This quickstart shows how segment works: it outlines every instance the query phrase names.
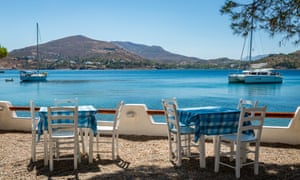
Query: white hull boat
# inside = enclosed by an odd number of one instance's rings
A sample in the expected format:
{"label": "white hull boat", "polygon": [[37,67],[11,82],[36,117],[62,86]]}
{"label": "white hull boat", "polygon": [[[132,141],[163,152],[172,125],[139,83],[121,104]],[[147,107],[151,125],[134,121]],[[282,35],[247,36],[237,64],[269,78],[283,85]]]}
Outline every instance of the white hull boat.
{"label": "white hull boat", "polygon": [[244,83],[248,84],[259,83],[282,83],[283,79],[281,75],[273,69],[269,68],[270,69],[262,69],[246,70],[239,74],[230,74],[228,77],[229,84],[230,83]]}
{"label": "white hull boat", "polygon": [[35,82],[40,81],[46,81],[47,77],[47,73],[46,72],[40,73],[39,70],[40,63],[39,58],[39,42],[38,44],[39,36],[39,30],[38,23],[36,24],[37,32],[37,39],[36,52],[37,56],[36,58],[38,62],[38,70],[36,71],[26,71],[24,70],[20,71],[20,80],[24,82],[28,82],[31,81]]}
{"label": "white hull boat", "polygon": [[23,81],[44,81],[48,80],[46,79],[47,77],[47,73],[45,72],[41,73],[38,71],[20,71],[20,80]]}

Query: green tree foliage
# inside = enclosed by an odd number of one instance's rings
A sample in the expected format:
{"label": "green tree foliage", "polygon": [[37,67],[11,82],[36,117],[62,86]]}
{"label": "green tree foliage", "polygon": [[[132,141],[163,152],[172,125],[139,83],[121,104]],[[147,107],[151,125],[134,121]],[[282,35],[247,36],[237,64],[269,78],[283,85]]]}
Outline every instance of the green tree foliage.
{"label": "green tree foliage", "polygon": [[[243,36],[247,36],[251,29],[261,29],[267,31],[272,37],[276,34],[283,34],[283,39],[279,42],[280,46],[283,42],[291,40],[295,45],[300,44],[300,0],[254,0],[249,3],[239,3],[242,2],[247,2],[245,1],[238,1],[226,0],[220,11],[222,15],[229,15],[231,19],[231,27],[234,33]],[[252,26],[252,21],[254,22]]]}
{"label": "green tree foliage", "polygon": [[3,48],[0,44],[0,59],[7,56],[8,52],[7,54],[7,50],[4,46]]}

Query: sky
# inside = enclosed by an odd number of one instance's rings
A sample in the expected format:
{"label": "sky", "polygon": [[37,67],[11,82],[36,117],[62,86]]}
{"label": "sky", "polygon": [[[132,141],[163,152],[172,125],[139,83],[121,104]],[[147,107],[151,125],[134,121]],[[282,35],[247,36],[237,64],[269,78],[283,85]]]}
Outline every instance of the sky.
{"label": "sky", "polygon": [[[13,50],[31,46],[36,44],[36,23],[39,23],[40,35],[40,43],[44,43],[66,37],[76,35],[82,35],[96,40],[107,41],[126,41],[150,46],[155,45],[160,46],[170,52],[187,56],[205,59],[211,59],[225,57],[236,59],[240,59],[243,47],[244,39],[240,36],[234,35],[230,27],[230,20],[228,16],[221,15],[219,11],[225,1],[219,0],[108,0],[2,0],[0,4],[1,23],[0,32],[0,45],[6,47],[9,52]],[[291,53],[300,49],[300,47],[294,45],[290,42],[279,47],[280,36],[271,38],[266,32],[260,31],[255,33],[253,40],[253,47],[252,52],[253,56],[273,53]],[[245,50],[243,56],[247,55]]]}

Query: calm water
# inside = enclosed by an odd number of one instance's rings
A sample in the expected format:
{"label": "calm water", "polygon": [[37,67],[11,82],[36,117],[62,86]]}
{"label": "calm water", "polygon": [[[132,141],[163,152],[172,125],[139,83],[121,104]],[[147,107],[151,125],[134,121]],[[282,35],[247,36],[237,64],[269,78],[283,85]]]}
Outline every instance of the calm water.
{"label": "calm water", "polygon": [[[48,70],[48,82],[23,83],[19,81],[19,76],[18,71],[7,71],[0,75],[0,86],[1,100],[10,101],[13,105],[20,106],[27,106],[30,99],[34,100],[37,106],[52,105],[54,98],[72,98],[77,97],[80,105],[91,104],[98,108],[114,108],[118,101],[123,100],[127,103],[142,104],[146,104],[149,109],[162,109],[161,98],[177,97],[180,107],[202,106],[215,105],[233,107],[237,106],[238,99],[242,98],[254,100],[258,100],[260,105],[268,105],[268,111],[294,112],[300,104],[300,70],[285,70],[281,71],[284,77],[284,82],[281,84],[229,84],[227,80],[227,75],[235,71],[223,70],[98,70]],[[266,125],[286,125],[288,121],[283,121],[279,123],[275,123],[271,118],[266,121]],[[14,82],[5,82],[5,78],[14,78]]]}

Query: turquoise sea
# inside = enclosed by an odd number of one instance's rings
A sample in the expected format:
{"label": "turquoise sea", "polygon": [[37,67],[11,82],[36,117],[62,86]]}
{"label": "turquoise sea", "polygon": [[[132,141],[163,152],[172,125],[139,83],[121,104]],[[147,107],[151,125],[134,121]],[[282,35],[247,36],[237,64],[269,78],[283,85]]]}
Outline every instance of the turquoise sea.
{"label": "turquoise sea", "polygon": [[[30,99],[34,100],[37,106],[43,106],[52,105],[54,98],[72,98],[77,97],[80,105],[92,104],[97,108],[114,108],[118,101],[122,100],[126,103],[139,104],[146,104],[149,109],[162,109],[161,100],[163,98],[177,97],[180,107],[209,106],[214,105],[232,107],[236,107],[239,99],[242,98],[254,100],[258,100],[260,105],[268,105],[268,112],[294,112],[300,104],[300,70],[280,70],[284,78],[283,84],[229,84],[227,78],[228,74],[237,72],[232,70],[47,70],[49,79],[45,82],[29,82],[24,83],[19,81],[19,72],[15,70],[6,70],[4,74],[0,74],[0,100],[10,101],[14,106],[28,106]],[[265,125],[287,125],[289,121],[283,120],[278,122],[268,118]],[[14,78],[13,82],[6,82],[5,78]]]}

